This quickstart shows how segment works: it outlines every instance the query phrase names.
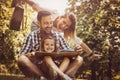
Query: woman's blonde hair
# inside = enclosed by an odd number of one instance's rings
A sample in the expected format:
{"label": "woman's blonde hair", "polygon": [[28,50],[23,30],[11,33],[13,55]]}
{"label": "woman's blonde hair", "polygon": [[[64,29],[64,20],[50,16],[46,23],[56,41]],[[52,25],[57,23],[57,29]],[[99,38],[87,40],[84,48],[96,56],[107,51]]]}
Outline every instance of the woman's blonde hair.
{"label": "woman's blonde hair", "polygon": [[57,22],[59,19],[60,18],[69,18],[69,19],[71,22],[72,23],[69,28],[67,28],[64,32],[64,37],[66,40],[70,45],[74,43],[75,39],[76,30],[75,32],[76,26],[76,18],[74,14],[72,13],[67,13],[62,16],[57,17],[54,21],[53,23],[54,27],[58,28],[57,27]]}
{"label": "woman's blonde hair", "polygon": [[72,13],[67,13],[66,12],[65,17],[68,17],[70,20],[72,24],[71,24],[69,28],[67,28],[64,32],[64,37],[69,44],[73,44],[75,41],[76,27],[76,18],[74,14]]}

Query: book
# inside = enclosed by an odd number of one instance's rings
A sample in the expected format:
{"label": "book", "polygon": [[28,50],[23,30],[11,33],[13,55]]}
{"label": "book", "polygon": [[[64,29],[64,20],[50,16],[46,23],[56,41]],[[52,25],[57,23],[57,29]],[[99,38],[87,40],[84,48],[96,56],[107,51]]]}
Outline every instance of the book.
{"label": "book", "polygon": [[56,52],[49,53],[47,52],[40,52],[38,51],[34,54],[38,57],[50,56],[53,57],[73,57],[78,55],[78,53],[74,51],[68,51]]}

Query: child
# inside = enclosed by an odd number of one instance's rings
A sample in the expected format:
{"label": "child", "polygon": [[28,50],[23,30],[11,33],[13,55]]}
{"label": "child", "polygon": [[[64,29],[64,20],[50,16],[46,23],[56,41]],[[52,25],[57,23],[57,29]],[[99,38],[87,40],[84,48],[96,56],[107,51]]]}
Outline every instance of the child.
{"label": "child", "polygon": [[[63,72],[65,71],[65,69],[67,69],[68,66],[70,62],[69,58],[66,57],[62,58],[62,60],[60,59],[60,60],[58,60],[58,57],[56,61],[55,58],[53,58],[49,56],[46,56],[44,57],[45,60],[47,65],[50,71],[50,77],[53,80],[57,77],[57,74],[63,78],[66,79],[68,78],[67,75],[63,75]],[[42,39],[40,47],[41,46],[41,52],[48,52],[48,53],[57,52],[58,49],[57,48],[59,48],[57,47],[57,43],[56,42],[57,42],[56,39],[52,36],[51,35],[45,36]],[[56,63],[56,65],[52,63],[51,63],[52,65],[49,64],[49,60],[53,60],[54,59],[54,62]],[[59,68],[60,70],[57,69],[56,67],[59,66]],[[66,68],[64,68],[64,71],[62,67],[64,67],[67,66]],[[65,66],[63,65],[62,64],[65,64]],[[61,62],[61,64],[60,63]],[[56,65],[58,65],[56,66]],[[62,70],[60,71],[60,70]],[[61,65],[62,65],[62,66]],[[61,72],[62,71],[62,72]]]}
{"label": "child", "polygon": [[41,48],[41,51],[44,52],[52,53],[53,52],[57,52],[56,39],[53,37],[49,35],[48,36],[44,36],[41,42],[41,46],[40,44]]}

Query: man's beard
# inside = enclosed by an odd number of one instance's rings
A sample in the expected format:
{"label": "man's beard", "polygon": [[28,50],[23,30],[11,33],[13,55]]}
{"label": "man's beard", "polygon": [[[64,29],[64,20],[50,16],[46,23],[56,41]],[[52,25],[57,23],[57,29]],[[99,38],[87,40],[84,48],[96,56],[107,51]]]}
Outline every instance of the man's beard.
{"label": "man's beard", "polygon": [[43,34],[47,34],[45,35],[50,34],[51,34],[52,28],[47,27],[43,29],[41,29],[41,33]]}
{"label": "man's beard", "polygon": [[45,28],[44,30],[47,34],[51,34],[52,28],[47,28],[49,27]]}

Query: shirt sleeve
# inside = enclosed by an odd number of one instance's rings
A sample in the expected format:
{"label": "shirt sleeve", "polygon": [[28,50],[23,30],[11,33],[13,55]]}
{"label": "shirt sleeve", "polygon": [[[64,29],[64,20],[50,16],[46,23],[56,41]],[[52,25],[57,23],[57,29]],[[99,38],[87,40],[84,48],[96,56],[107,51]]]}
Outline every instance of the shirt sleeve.
{"label": "shirt sleeve", "polygon": [[23,45],[20,51],[20,54],[25,54],[31,51],[32,49],[32,40],[31,35],[28,35],[24,40]]}
{"label": "shirt sleeve", "polygon": [[37,20],[36,23],[34,20],[31,24],[31,31],[34,31],[40,28],[39,27],[37,24]]}
{"label": "shirt sleeve", "polygon": [[81,44],[83,42],[81,38],[80,40],[80,38],[76,36],[75,39],[75,43],[77,44]]}
{"label": "shirt sleeve", "polygon": [[59,40],[58,38],[59,42],[61,51],[62,50],[66,50],[70,49],[70,48],[64,38],[60,35],[59,36]]}

